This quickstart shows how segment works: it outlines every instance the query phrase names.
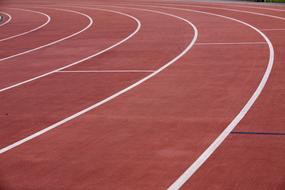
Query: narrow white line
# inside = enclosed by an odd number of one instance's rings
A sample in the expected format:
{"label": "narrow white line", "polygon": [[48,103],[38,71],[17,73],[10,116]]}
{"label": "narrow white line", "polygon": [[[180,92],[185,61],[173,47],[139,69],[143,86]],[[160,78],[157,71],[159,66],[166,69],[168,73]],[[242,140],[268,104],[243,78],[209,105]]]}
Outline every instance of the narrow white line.
{"label": "narrow white line", "polygon": [[140,30],[141,26],[141,25],[140,21],[136,18],[132,16],[121,12],[109,10],[94,8],[85,8],[88,9],[92,9],[99,10],[116,13],[122,15],[123,15],[132,19],[137,23],[137,28],[132,33],[122,40],[111,46],[96,53],[84,58],[80,60],[70,64],[54,70],[44,74],[38,76],[21,82],[15,84],[4,88],[0,89],[0,92],[3,92],[8,90],[34,81],[41,78],[48,76],[57,72],[73,66],[88,60],[104,53],[116,47],[125,42],[131,38]]}
{"label": "narrow white line", "polygon": [[155,71],[153,70],[67,70],[63,71],[57,71],[60,73],[151,73]]}
{"label": "narrow white line", "polygon": [[18,37],[31,33],[40,29],[47,25],[51,20],[50,16],[44,13],[36,11],[24,9],[14,8],[11,9],[26,11],[29,12],[31,12],[43,15],[47,18],[46,22],[35,28],[25,32],[15,35],[11,36],[6,38],[0,39],[0,43],[1,42],[12,39]]}
{"label": "narrow white line", "polygon": [[209,42],[211,43],[195,43],[195,45],[263,45],[268,43],[265,42],[236,42],[220,43],[213,43]]}
{"label": "narrow white line", "polygon": [[262,31],[284,31],[285,29],[262,29]]}
{"label": "narrow white line", "polygon": [[262,36],[268,45],[269,49],[269,58],[267,67],[262,79],[259,84],[257,88],[251,97],[242,109],[232,121],[225,129],[216,139],[199,157],[192,165],[188,167],[184,173],[167,189],[169,190],[177,190],[181,188],[186,182],[201,166],[214,152],[222,143],[230,133],[238,124],[244,117],[253,105],[261,93],[268,79],[272,69],[274,62],[274,50],[273,46],[271,42],[265,34],[255,27],[247,23],[240,20],[234,18],[221,15],[207,12],[188,9],[170,7],[160,6],[149,6],[147,7],[167,8],[165,9],[179,10],[199,13],[206,14],[223,18],[238,22],[254,30]]}
{"label": "narrow white line", "polygon": [[71,10],[61,9],[57,8],[53,8],[51,9],[64,11],[66,12],[70,12],[81,15],[88,18],[89,22],[89,24],[85,27],[79,31],[70,35],[55,41],[49,43],[42,46],[40,46],[36,48],[31,49],[17,54],[3,58],[0,59],[0,62],[6,60],[17,57],[21,55],[22,55],[33,52],[37,50],[39,50],[55,44],[71,38],[83,32],[92,26],[93,22],[93,19],[89,16],[83,13]]}
{"label": "narrow white line", "polygon": [[[6,15],[8,18],[6,21],[0,24],[0,27],[5,25],[9,23],[10,21],[11,23],[12,18],[13,17],[9,14],[5,12],[3,12],[1,11],[0,13]],[[3,19],[5,17],[2,16],[1,18]]]}
{"label": "narrow white line", "polygon": [[181,17],[163,12],[152,10],[142,9],[138,9],[136,10],[140,10],[152,12],[165,15],[176,18],[185,22],[193,28],[194,32],[194,36],[190,43],[187,46],[182,52],[170,61],[154,72],[133,84],[124,89],[93,105],[77,113],[58,122],[50,126],[31,135],[10,145],[0,149],[0,154],[2,154],[18,146],[39,136],[53,129],[58,127],[63,124],[80,116],[81,115],[86,113],[104,104],[125,93],[139,85],[148,80],[167,68],[178,60],[188,52],[193,46],[198,36],[198,32],[195,26],[189,21]]}

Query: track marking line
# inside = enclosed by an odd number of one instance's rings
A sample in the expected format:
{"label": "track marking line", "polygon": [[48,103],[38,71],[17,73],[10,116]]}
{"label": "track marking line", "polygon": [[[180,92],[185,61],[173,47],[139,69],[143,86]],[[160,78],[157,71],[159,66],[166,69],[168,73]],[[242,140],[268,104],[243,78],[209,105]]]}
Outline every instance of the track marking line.
{"label": "track marking line", "polygon": [[57,71],[60,73],[151,73],[156,71],[154,70],[68,70],[64,71]]}
{"label": "track marking line", "polygon": [[189,9],[169,8],[173,10],[175,9],[177,10],[192,11],[219,17],[231,20],[242,24],[254,30],[262,36],[268,45],[269,49],[269,53],[270,53],[267,67],[265,72],[257,88],[251,97],[242,109],[232,121],[225,129],[216,139],[199,157],[172,185],[167,190],[177,190],[181,188],[186,182],[202,165],[214,152],[222,143],[230,133],[238,124],[242,120],[253,105],[261,93],[268,79],[272,69],[274,62],[274,50],[273,46],[271,42],[265,34],[255,27],[247,23],[240,20],[234,18],[221,15],[202,11],[198,11]]}
{"label": "track marking line", "polygon": [[44,13],[37,11],[30,10],[17,8],[10,8],[12,9],[19,10],[28,11],[26,12],[31,12],[43,15],[46,17],[47,17],[47,21],[41,25],[35,28],[25,32],[15,35],[11,36],[6,38],[0,39],[0,43],[1,42],[12,39],[18,37],[31,33],[40,29],[47,25],[51,20],[51,17],[48,15]]}
{"label": "track marking line", "polygon": [[50,75],[60,71],[78,64],[88,60],[104,53],[116,47],[125,42],[131,38],[141,29],[141,25],[140,21],[136,18],[132,16],[121,12],[110,10],[94,8],[87,8],[90,9],[100,10],[104,11],[111,12],[123,15],[132,19],[137,23],[137,28],[129,35],[122,40],[116,43],[111,46],[96,53],[77,61],[67,65],[54,70],[38,76],[15,84],[4,88],[0,89],[0,93],[14,88],[20,86],[34,81]]}
{"label": "track marking line", "polygon": [[285,31],[284,27],[283,29],[281,28],[279,29],[261,29],[261,31]]}
{"label": "track marking line", "polygon": [[[188,180],[206,161],[222,143],[238,124],[242,120],[253,105],[261,93],[268,79],[272,69],[274,62],[274,50],[273,46],[271,42],[265,34],[255,27],[243,21],[230,17],[213,13],[182,8],[162,6],[153,6],[149,5],[146,7],[166,8],[164,9],[179,10],[189,12],[195,12],[215,16],[235,21],[248,27],[254,30],[263,37],[268,45],[269,51],[269,58],[267,67],[265,72],[257,88],[251,97],[245,105],[228,126],[224,130],[206,150],[200,155],[196,161],[185,170],[183,174],[178,177],[169,187],[168,190],[177,190],[181,188]],[[240,11],[234,10],[238,12]],[[137,5],[132,5],[135,6]]]}
{"label": "track marking line", "polygon": [[195,43],[195,45],[263,45],[268,43],[264,42],[225,42],[225,43],[223,42],[219,43],[221,42],[214,43],[216,42],[211,43],[213,42],[207,43],[202,42],[198,43]]}
{"label": "track marking line", "polygon": [[285,133],[268,132],[257,132],[241,131],[234,131],[232,132],[231,133],[231,134],[236,135],[263,135],[278,136],[285,136]]}
{"label": "track marking line", "polygon": [[181,17],[171,14],[164,12],[146,9],[137,9],[140,10],[147,11],[165,15],[176,18],[176,19],[181,20],[185,22],[194,30],[194,34],[193,39],[189,42],[187,46],[184,50],[171,60],[154,72],[150,74],[129,86],[106,98],[81,111],[70,116],[52,125],[33,134],[25,138],[5,147],[0,149],[0,154],[2,154],[18,146],[39,136],[47,132],[60,126],[65,123],[78,117],[104,104],[125,93],[153,77],[170,66],[186,54],[193,47],[195,42],[197,39],[198,35],[198,31],[196,27],[189,21]]}
{"label": "track marking line", "polygon": [[[8,18],[5,22],[1,23],[0,26],[1,27],[7,24],[12,21],[12,16],[9,14],[5,12],[3,12],[1,11],[0,13],[6,15]],[[2,15],[1,18],[1,22],[3,18],[3,17]]]}
{"label": "track marking line", "polygon": [[26,51],[6,57],[0,59],[0,62],[6,60],[17,57],[21,55],[27,54],[35,51],[38,50],[45,48],[58,43],[71,38],[77,35],[78,35],[83,32],[90,28],[93,24],[93,19],[89,16],[86,14],[76,11],[64,9],[55,8],[50,8],[54,10],[66,11],[64,12],[69,12],[81,15],[87,18],[89,21],[88,25],[79,31],[76,32],[70,35],[65,37],[49,43]]}

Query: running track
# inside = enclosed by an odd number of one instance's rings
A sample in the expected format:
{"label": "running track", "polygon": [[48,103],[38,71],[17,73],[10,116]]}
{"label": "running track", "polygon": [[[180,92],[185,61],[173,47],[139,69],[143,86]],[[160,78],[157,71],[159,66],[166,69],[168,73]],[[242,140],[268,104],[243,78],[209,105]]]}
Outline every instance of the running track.
{"label": "running track", "polygon": [[280,5],[245,3],[227,3],[172,1],[126,1],[101,3],[105,1],[42,2],[14,0],[0,4],[0,15],[4,17],[0,24],[0,120],[0,190],[53,189],[189,189],[193,190],[219,189],[285,189],[285,101],[284,55],[285,47],[285,7]]}

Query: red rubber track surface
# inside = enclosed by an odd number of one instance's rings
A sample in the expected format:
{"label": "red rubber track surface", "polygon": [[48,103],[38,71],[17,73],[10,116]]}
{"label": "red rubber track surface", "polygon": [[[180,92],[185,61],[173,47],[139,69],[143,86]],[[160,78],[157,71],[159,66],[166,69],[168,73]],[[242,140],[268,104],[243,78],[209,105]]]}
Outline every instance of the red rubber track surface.
{"label": "red rubber track surface", "polygon": [[[11,36],[17,35],[17,34],[26,32],[27,31],[31,30],[42,24],[46,22],[47,18],[43,15],[37,13],[31,12],[30,13],[30,9],[24,10],[7,9],[2,10],[4,11],[12,16],[11,25],[7,25],[6,27],[0,27],[0,40],[3,39],[8,38]],[[3,14],[4,18],[3,22],[5,22],[6,17]],[[4,43],[2,44],[1,42],[1,49],[3,48]],[[1,57],[3,53],[1,50]],[[29,20],[29,22],[26,21]]]}
{"label": "red rubber track surface", "polygon": [[[268,45],[259,33],[246,25],[214,14],[220,15],[240,20],[255,27],[266,35],[273,45],[274,51],[274,67],[262,92],[249,111],[233,131],[219,147],[181,188],[198,190],[211,189],[285,189],[285,155],[284,100],[285,94],[284,61],[285,41],[283,37],[285,30],[285,6],[263,5],[246,3],[180,2],[141,1],[107,2],[99,1],[57,2],[53,1],[37,3],[33,1],[21,2],[15,0],[2,3],[3,9],[13,16],[13,23],[0,28],[1,34],[5,37],[26,31],[44,22],[44,16],[8,8],[24,8],[44,12],[52,18],[50,23],[38,31],[9,40],[0,43],[0,57],[10,56],[48,43],[67,36],[80,30],[88,25],[88,18],[62,9],[76,11],[88,15],[95,22],[87,30],[71,38],[38,50],[0,62],[0,89],[7,87],[52,71],[97,53],[119,42],[138,29],[137,33],[120,45],[78,64],[0,93],[0,150],[105,99],[156,71],[181,53],[196,36],[192,26],[178,18],[183,18],[191,22],[198,30],[198,38],[193,47],[172,65],[150,79],[112,100],[51,130],[0,155],[0,190],[26,189],[168,189],[222,132],[249,100],[259,84],[267,67],[270,55]],[[123,15],[118,12],[133,16],[140,21],[141,27],[129,16]],[[196,10],[187,11],[178,8]],[[28,23],[21,28],[23,22]]]}

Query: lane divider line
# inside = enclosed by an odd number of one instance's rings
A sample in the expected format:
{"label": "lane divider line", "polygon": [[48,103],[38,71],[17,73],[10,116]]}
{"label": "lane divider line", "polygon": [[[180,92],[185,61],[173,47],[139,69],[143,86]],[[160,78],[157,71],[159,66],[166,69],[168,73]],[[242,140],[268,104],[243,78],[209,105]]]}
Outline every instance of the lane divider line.
{"label": "lane divider line", "polygon": [[186,48],[179,54],[171,60],[154,72],[129,86],[106,98],[81,111],[70,116],[52,125],[33,134],[25,138],[5,147],[0,149],[0,154],[2,154],[14,148],[39,136],[68,122],[104,104],[129,91],[137,86],[141,84],[158,74],[170,66],[177,61],[187,53],[193,47],[195,42],[196,42],[198,35],[198,31],[196,27],[189,21],[181,17],[171,14],[164,12],[146,9],[137,9],[140,10],[147,11],[165,15],[176,18],[185,22],[194,30],[194,34],[193,38],[188,44]]}
{"label": "lane divider line", "polygon": [[67,70],[63,71],[57,71],[60,73],[151,73],[156,71],[154,70]]}
{"label": "lane divider line", "polygon": [[10,8],[12,9],[19,10],[28,11],[26,12],[31,12],[43,15],[47,18],[46,22],[35,28],[25,32],[15,35],[11,36],[6,38],[0,39],[0,43],[1,42],[12,39],[18,37],[31,33],[40,29],[47,25],[49,22],[50,24],[51,19],[52,18],[48,15],[44,13],[37,11],[30,10],[26,9],[14,8]]}
{"label": "lane divider line", "polygon": [[122,15],[123,15],[132,19],[137,23],[137,28],[130,34],[126,37],[125,38],[109,47],[98,52],[82,59],[67,65],[56,69],[52,71],[46,73],[32,78],[18,83],[12,85],[4,88],[0,89],[0,93],[6,91],[20,86],[48,76],[62,70],[66,69],[83,62],[100,55],[116,47],[125,42],[137,34],[137,33],[141,28],[141,24],[139,20],[131,15],[116,11],[103,9],[95,8],[91,8],[95,10],[99,10],[116,13]]}
{"label": "lane divider line", "polygon": [[48,47],[63,41],[71,38],[85,31],[90,28],[93,24],[93,19],[89,16],[86,14],[76,11],[64,9],[54,8],[51,9],[62,11],[69,12],[81,15],[87,18],[89,21],[88,25],[86,26],[82,29],[72,34],[65,37],[49,43],[32,49],[16,54],[6,57],[0,59],[0,62],[6,60],[20,56],[26,54]]}
{"label": "lane divider line", "polygon": [[213,13],[195,10],[182,8],[162,6],[152,6],[148,6],[149,7],[163,8],[167,9],[184,11],[189,12],[195,12],[215,16],[222,18],[231,20],[247,26],[255,31],[262,36],[265,41],[268,45],[269,51],[269,58],[267,67],[265,72],[257,88],[248,101],[241,110],[232,121],[224,130],[214,141],[198,158],[195,162],[188,167],[169,187],[168,190],[177,190],[181,188],[189,179],[206,161],[222,143],[226,138],[234,129],[245,116],[250,109],[253,105],[261,93],[264,87],[267,82],[273,66],[274,62],[274,50],[273,46],[271,42],[265,34],[255,27],[243,21],[230,17]]}

